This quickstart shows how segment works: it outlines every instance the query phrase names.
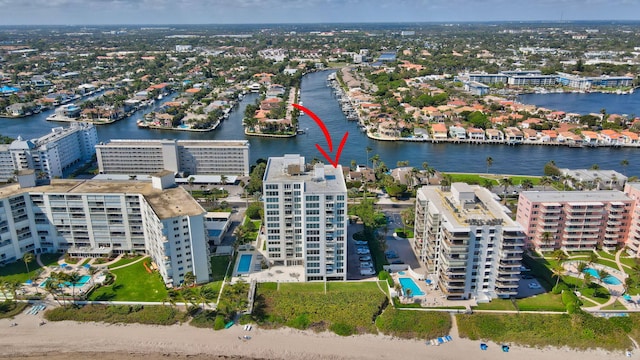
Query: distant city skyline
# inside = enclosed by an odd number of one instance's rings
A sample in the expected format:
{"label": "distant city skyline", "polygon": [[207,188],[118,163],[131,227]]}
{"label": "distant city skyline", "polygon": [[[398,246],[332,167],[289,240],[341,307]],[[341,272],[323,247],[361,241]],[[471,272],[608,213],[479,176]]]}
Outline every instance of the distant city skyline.
{"label": "distant city skyline", "polygon": [[0,0],[0,7],[3,15],[0,19],[0,25],[85,25],[150,24],[238,24],[261,23],[314,23],[403,22],[444,22],[503,21],[616,20],[640,20],[640,0],[487,0],[483,1],[469,0],[397,0],[393,1],[367,0],[27,0]]}

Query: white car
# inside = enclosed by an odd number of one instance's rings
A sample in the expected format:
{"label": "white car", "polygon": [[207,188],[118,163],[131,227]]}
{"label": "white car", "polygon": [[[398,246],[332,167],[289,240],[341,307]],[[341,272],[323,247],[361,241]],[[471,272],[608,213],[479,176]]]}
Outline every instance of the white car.
{"label": "white car", "polygon": [[370,254],[370,250],[368,249],[358,249],[357,252],[358,255],[368,255]]}
{"label": "white car", "polygon": [[532,282],[528,284],[528,287],[531,289],[539,289],[541,288],[540,284],[539,284],[536,282]]}
{"label": "white car", "polygon": [[371,268],[366,268],[368,269],[360,269],[360,273],[362,276],[371,275],[375,275],[375,271]]}
{"label": "white car", "polygon": [[362,262],[361,261],[360,266],[361,269],[366,268],[370,268],[374,265],[370,262]]}

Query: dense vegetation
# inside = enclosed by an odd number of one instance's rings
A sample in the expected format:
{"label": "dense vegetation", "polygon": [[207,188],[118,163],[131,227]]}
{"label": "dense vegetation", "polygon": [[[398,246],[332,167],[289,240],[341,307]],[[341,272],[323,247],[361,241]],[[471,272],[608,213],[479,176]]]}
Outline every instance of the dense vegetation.
{"label": "dense vegetation", "polygon": [[70,306],[59,307],[46,311],[44,317],[50,321],[62,321],[66,320],[81,321],[88,321],[112,323],[135,323],[159,325],[171,325],[185,320],[186,314],[168,306],[117,305],[88,305],[80,307]]}
{"label": "dense vegetation", "polygon": [[551,346],[560,347],[567,346],[571,348],[584,349],[602,348],[608,350],[621,350],[631,348],[632,344],[627,335],[631,333],[636,334],[640,332],[640,315],[632,314],[628,317],[599,318],[583,312],[578,312],[571,315],[515,314],[487,314],[457,315],[457,322],[460,336],[474,340],[490,340],[500,343],[505,342],[531,346]]}
{"label": "dense vegetation", "polygon": [[[312,329],[318,331],[331,330],[340,335],[348,335],[360,333],[377,333],[374,320],[388,304],[388,298],[374,282],[365,282],[361,283],[326,283],[326,293],[323,283],[283,283],[279,284],[271,283],[263,283],[258,285],[256,300],[253,316],[261,325],[268,327],[287,326],[300,329]],[[387,286],[383,282],[382,289]]]}
{"label": "dense vegetation", "polygon": [[431,312],[404,310],[400,310],[392,308],[387,308],[376,320],[376,325],[380,331],[388,335],[404,338],[408,338],[431,339],[448,334],[451,328],[451,316],[446,312]]}

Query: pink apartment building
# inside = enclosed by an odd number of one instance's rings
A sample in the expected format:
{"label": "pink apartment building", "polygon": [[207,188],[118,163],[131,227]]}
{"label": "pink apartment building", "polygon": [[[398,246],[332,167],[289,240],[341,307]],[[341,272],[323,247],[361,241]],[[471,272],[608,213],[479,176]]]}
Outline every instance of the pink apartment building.
{"label": "pink apartment building", "polygon": [[640,258],[640,183],[627,183],[625,187],[624,192],[635,202],[631,212],[631,223],[628,234],[627,247],[629,254]]}
{"label": "pink apartment building", "polygon": [[[619,191],[525,191],[520,194],[516,219],[523,227],[526,235],[525,242],[528,247],[543,251],[550,251],[561,248],[568,251],[589,250],[599,247],[606,249],[613,250],[627,243],[634,208],[639,215],[635,216],[640,219],[640,210],[634,199]],[[640,229],[636,229],[636,250],[640,244]],[[637,190],[636,197],[640,200],[640,185],[627,187]]]}

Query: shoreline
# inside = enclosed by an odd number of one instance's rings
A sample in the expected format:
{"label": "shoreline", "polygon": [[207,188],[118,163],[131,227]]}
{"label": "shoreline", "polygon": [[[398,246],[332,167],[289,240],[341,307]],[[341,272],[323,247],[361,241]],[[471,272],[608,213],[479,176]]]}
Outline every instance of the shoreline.
{"label": "shoreline", "polygon": [[297,133],[292,134],[288,135],[271,134],[261,133],[249,132],[245,127],[244,133],[245,135],[250,136],[266,137],[279,138],[289,138],[296,137]]}
{"label": "shoreline", "polygon": [[[55,360],[67,359],[76,355],[88,355],[106,360],[116,359],[123,360],[149,358],[186,359],[299,359],[314,360],[319,359],[416,359],[450,360],[471,357],[479,359],[504,359],[515,358],[530,359],[541,356],[546,360],[578,360],[621,359],[626,358],[624,351],[611,352],[600,349],[581,351],[564,348],[534,348],[510,344],[510,353],[502,353],[499,343],[485,342],[490,346],[486,352],[479,349],[480,340],[459,339],[455,322],[451,331],[452,342],[438,346],[426,345],[424,340],[407,340],[384,335],[367,334],[344,337],[328,332],[318,333],[287,328],[265,329],[256,326],[249,332],[237,325],[225,330],[216,331],[193,327],[187,324],[164,326],[129,324],[80,323],[72,321],[49,322],[39,327],[41,315],[29,315],[24,312],[13,319],[0,319],[0,359],[27,358],[43,358]],[[252,336],[250,340],[238,339],[244,335]],[[19,325],[10,329],[10,322],[15,322]]]}

